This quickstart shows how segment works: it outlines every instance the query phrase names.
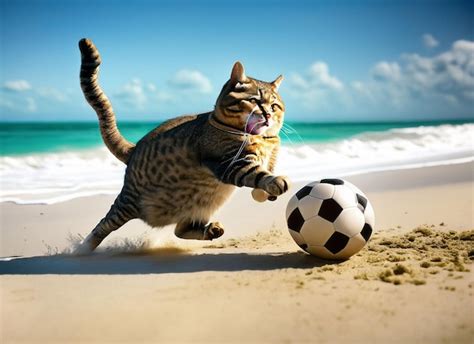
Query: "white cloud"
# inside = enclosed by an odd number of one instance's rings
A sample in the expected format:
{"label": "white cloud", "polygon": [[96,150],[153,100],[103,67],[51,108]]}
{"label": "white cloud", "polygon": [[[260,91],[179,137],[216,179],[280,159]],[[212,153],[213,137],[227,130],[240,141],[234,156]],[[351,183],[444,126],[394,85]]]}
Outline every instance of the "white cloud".
{"label": "white cloud", "polygon": [[145,110],[150,103],[157,103],[157,104],[174,100],[173,94],[167,91],[159,89],[154,83],[149,82],[145,83],[140,78],[135,78],[122,86],[120,90],[112,95],[128,107],[137,110]]}
{"label": "white cloud", "polygon": [[36,90],[37,94],[43,97],[51,99],[56,101],[63,102],[67,101],[68,97],[67,98],[66,94],[55,88],[51,87],[41,87]]}
{"label": "white cloud", "polygon": [[403,56],[405,64],[404,73],[404,77],[406,85],[413,89],[426,92],[431,92],[442,95],[450,95],[461,100],[474,90],[474,42],[470,41],[460,40],[453,43],[451,49],[431,58],[427,57],[423,57],[416,54],[406,55]]}
{"label": "white cloud", "polygon": [[359,81],[355,81],[351,83],[351,89],[346,91],[351,94],[356,96],[357,97],[363,96],[366,99],[372,103],[376,101],[372,92],[366,84],[366,83]]}
{"label": "white cloud", "polygon": [[129,107],[138,110],[146,110],[149,104],[160,104],[174,102],[182,98],[183,93],[187,96],[209,94],[212,90],[212,85],[208,78],[198,71],[194,70],[187,70],[183,69],[174,74],[168,81],[168,87],[161,88],[150,82],[145,82],[138,78],[134,78],[129,82],[122,86],[120,90],[113,95]]}
{"label": "white cloud", "polygon": [[422,36],[422,40],[425,47],[429,48],[433,48],[438,46],[439,44],[438,40],[437,40],[430,34],[425,34]]}
{"label": "white cloud", "polygon": [[315,62],[310,68],[309,77],[310,75],[310,82],[314,85],[320,85],[321,87],[325,87],[331,89],[338,90],[342,90],[343,86],[342,82],[335,77],[330,75],[329,68],[327,64],[322,62]]}
{"label": "white cloud", "polygon": [[381,62],[375,65],[371,72],[372,79],[358,86],[359,94],[361,88],[365,88],[365,93],[376,99],[379,107],[388,106],[393,106],[397,108],[417,108],[423,111],[436,111],[442,107],[446,108],[454,106],[462,110],[472,106],[472,97],[474,90],[474,42],[461,40],[453,43],[450,49],[434,57],[421,56],[417,54],[404,54],[398,62]]}
{"label": "white cloud", "polygon": [[300,90],[307,90],[311,87],[309,82],[299,74],[295,73],[291,75],[289,80],[293,87]]}
{"label": "white cloud", "polygon": [[146,87],[149,92],[155,92],[157,90],[156,85],[155,85],[152,83],[148,83]]}
{"label": "white cloud", "polygon": [[295,74],[291,76],[292,87],[289,92],[291,96],[313,111],[332,110],[337,109],[339,113],[345,108],[353,112],[381,114],[379,113],[394,110],[392,113],[419,113],[424,114],[444,111],[444,113],[472,113],[474,94],[474,42],[465,40],[458,40],[452,44],[451,48],[433,57],[422,56],[418,54],[405,54],[395,61],[381,61],[377,63],[370,69],[366,80],[360,80],[349,82],[346,88],[339,80],[330,74],[326,64],[321,62],[314,64],[306,76]]}
{"label": "white cloud", "polygon": [[157,108],[163,109],[162,105],[166,103],[175,105],[182,104],[183,95],[189,100],[193,100],[202,99],[202,95],[209,95],[212,90],[212,85],[208,78],[202,73],[196,70],[181,69],[174,74],[167,82],[167,87],[158,87],[155,83],[144,81],[138,78],[135,78],[128,82],[119,89],[119,91],[112,94],[116,99],[129,108],[135,110],[147,110],[151,107],[155,112]]}
{"label": "white cloud", "polygon": [[168,102],[174,100],[173,93],[171,93],[167,91],[163,91],[157,90],[155,94],[156,98],[158,102]]}
{"label": "white cloud", "polygon": [[342,96],[344,88],[344,84],[336,77],[330,74],[329,66],[324,61],[316,61],[308,68],[306,72],[302,74],[296,73],[291,74],[289,78],[290,89],[289,91],[291,96],[297,99],[307,108],[313,110],[327,110],[336,103],[340,103],[340,99],[337,98]]}
{"label": "white cloud", "polygon": [[26,98],[26,110],[29,112],[35,112],[37,109],[37,107],[35,99],[31,97],[27,97],[29,98]]}
{"label": "white cloud", "polygon": [[400,78],[400,66],[395,62],[391,63],[384,61],[377,63],[372,69],[371,73],[373,78],[384,81],[385,80],[399,80]]}
{"label": "white cloud", "polygon": [[31,89],[32,87],[30,83],[28,81],[24,80],[13,80],[9,81],[6,81],[4,84],[4,88],[11,91],[20,92],[26,91]]}
{"label": "white cloud", "polygon": [[8,98],[4,95],[0,95],[0,108],[4,108],[10,110],[17,110],[21,112],[35,112],[37,109],[37,103],[33,97],[17,97],[12,99]]}
{"label": "white cloud", "polygon": [[132,107],[139,109],[144,109],[148,99],[147,94],[147,89],[145,88],[149,89],[149,83],[147,88],[144,85],[140,79],[135,78],[121,87],[123,88],[115,95],[122,99],[126,104]]}
{"label": "white cloud", "polygon": [[212,86],[210,81],[205,75],[200,72],[196,70],[188,70],[184,69],[178,71],[168,82],[172,87],[176,88],[181,91],[189,92],[204,93],[210,93],[212,90]]}
{"label": "white cloud", "polygon": [[342,90],[344,87],[343,83],[335,77],[330,74],[328,65],[324,62],[320,61],[317,61],[313,63],[305,74],[305,75],[296,74],[296,73],[291,76],[290,81],[293,85],[301,90],[312,91],[310,90],[319,89]]}
{"label": "white cloud", "polygon": [[14,103],[10,100],[6,98],[1,94],[0,95],[0,107],[6,108],[12,110],[16,108]]}
{"label": "white cloud", "polygon": [[43,110],[48,109],[48,107],[55,106],[57,102],[64,102],[70,99],[65,92],[59,90],[53,87],[46,86],[42,87],[33,87],[27,80],[14,80],[10,81],[6,81],[3,86],[3,89],[11,92],[2,92],[0,102],[0,107],[25,113],[30,112],[36,112],[40,108]]}

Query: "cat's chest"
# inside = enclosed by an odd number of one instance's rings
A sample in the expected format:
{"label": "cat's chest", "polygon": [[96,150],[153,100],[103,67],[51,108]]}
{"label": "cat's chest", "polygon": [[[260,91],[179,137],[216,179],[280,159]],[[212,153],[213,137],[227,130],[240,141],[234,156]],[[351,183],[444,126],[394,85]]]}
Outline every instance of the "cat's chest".
{"label": "cat's chest", "polygon": [[267,168],[269,164],[271,155],[269,151],[267,150],[262,150],[260,153],[260,155],[261,165]]}
{"label": "cat's chest", "polygon": [[267,167],[270,161],[271,155],[271,151],[272,145],[269,144],[260,140],[254,139],[256,140],[251,140],[249,144],[249,151],[250,153],[255,155],[256,157],[257,162],[262,166]]}

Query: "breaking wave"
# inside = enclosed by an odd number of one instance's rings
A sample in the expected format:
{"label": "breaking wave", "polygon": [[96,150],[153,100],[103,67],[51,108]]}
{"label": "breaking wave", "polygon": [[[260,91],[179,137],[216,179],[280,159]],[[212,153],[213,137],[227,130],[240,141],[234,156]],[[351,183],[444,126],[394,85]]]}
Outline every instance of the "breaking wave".
{"label": "breaking wave", "polygon": [[[326,176],[341,176],[386,170],[459,163],[474,160],[474,124],[447,125],[425,126],[364,133],[342,140],[322,143],[287,145],[282,147],[276,172],[289,176],[294,181],[311,180]],[[125,166],[108,152],[105,148],[87,150],[39,154],[24,156],[0,156],[0,201],[9,201],[21,204],[31,204],[40,203],[51,204],[79,197],[101,194],[117,194],[120,190],[124,176]]]}

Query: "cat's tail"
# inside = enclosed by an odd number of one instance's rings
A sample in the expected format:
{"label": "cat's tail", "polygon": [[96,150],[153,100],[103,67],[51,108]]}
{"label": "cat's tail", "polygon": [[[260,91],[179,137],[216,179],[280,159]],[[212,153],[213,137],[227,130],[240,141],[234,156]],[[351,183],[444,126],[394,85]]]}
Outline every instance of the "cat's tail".
{"label": "cat's tail", "polygon": [[91,40],[84,38],[79,41],[79,46],[81,54],[80,84],[85,97],[88,102],[96,112],[99,120],[101,134],[104,142],[113,155],[126,164],[135,146],[124,138],[118,130],[113,109],[109,100],[101,88],[98,82],[98,73],[101,62],[101,58],[97,49]]}

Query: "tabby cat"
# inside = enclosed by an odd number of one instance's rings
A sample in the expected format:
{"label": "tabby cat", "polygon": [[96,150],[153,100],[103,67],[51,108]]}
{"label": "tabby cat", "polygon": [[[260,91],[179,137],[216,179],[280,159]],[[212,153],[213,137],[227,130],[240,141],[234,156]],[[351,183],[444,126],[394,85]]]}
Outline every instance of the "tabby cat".
{"label": "tabby cat", "polygon": [[239,61],[234,64],[229,81],[223,86],[213,111],[196,115],[181,116],[167,121],[146,135],[135,145],[123,138],[117,128],[114,113],[110,102],[98,84],[98,69],[101,59],[98,51],[90,39],[83,39],[78,42],[82,57],[80,75],[81,87],[86,99],[98,115],[102,137],[107,147],[116,157],[127,165],[123,188],[108,212],[81,244],[78,252],[85,253],[92,251],[113,231],[119,228],[131,219],[140,218],[152,227],[160,227],[176,223],[175,236],[185,239],[212,240],[223,235],[224,230],[220,222],[209,222],[211,216],[224,202],[236,187],[246,186],[255,189],[253,195],[264,193],[271,201],[288,190],[289,184],[286,178],[272,174],[280,142],[278,135],[283,122],[284,105],[278,91],[282,76],[271,82],[263,82],[245,75],[244,68]]}

